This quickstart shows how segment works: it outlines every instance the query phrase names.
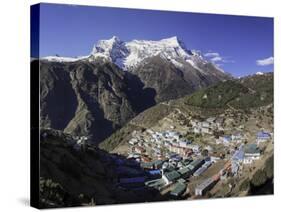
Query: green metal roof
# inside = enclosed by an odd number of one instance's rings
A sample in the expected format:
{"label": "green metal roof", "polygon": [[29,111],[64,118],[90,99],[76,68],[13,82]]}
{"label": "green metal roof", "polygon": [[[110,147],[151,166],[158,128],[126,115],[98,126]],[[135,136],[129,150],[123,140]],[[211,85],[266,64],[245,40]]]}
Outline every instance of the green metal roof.
{"label": "green metal roof", "polygon": [[200,164],[201,162],[202,164],[203,159],[199,158],[200,159],[197,159],[193,161],[188,165],[190,165],[194,167]]}
{"label": "green metal roof", "polygon": [[177,171],[182,175],[186,174],[191,171],[190,170],[188,167],[184,167],[179,170]]}
{"label": "green metal roof", "polygon": [[164,174],[169,181],[173,181],[179,178],[180,178],[180,174],[176,171],[170,171],[172,172],[167,172]]}
{"label": "green metal roof", "polygon": [[163,163],[163,161],[161,160],[158,160],[154,161],[141,163],[141,166],[145,168],[150,167],[156,165],[157,166],[158,165],[162,165]]}
{"label": "green metal roof", "polygon": [[170,193],[171,195],[178,196],[182,194],[186,189],[186,184],[179,182],[175,185],[175,187]]}
{"label": "green metal roof", "polygon": [[177,180],[179,181],[177,182],[181,183],[185,183],[187,181],[182,178],[181,178]]}

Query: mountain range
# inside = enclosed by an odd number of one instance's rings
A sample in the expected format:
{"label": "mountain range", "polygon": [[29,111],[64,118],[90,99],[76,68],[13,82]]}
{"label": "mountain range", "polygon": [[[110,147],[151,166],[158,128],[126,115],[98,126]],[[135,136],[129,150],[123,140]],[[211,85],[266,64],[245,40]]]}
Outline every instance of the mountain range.
{"label": "mountain range", "polygon": [[95,143],[99,143],[125,124],[139,113],[161,102],[183,97],[201,89],[225,80],[233,79],[231,75],[225,72],[211,62],[207,60],[197,51],[187,49],[182,41],[175,37],[168,38],[157,41],[139,40],[124,42],[114,35],[111,39],[98,41],[89,55],[75,58],[69,58],[57,56],[51,56],[40,58],[40,107],[41,127],[61,130],[74,135],[87,135]]}

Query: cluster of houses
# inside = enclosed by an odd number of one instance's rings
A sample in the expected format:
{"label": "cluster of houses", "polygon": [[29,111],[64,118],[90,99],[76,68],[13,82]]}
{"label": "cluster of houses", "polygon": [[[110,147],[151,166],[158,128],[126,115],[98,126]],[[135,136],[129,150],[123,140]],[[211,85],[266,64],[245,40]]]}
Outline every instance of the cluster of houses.
{"label": "cluster of houses", "polygon": [[[200,156],[196,157],[186,157],[184,158],[175,152],[174,154],[171,154],[169,159],[157,160],[146,162],[134,163],[128,164],[128,159],[119,161],[118,172],[120,176],[118,184],[119,185],[126,188],[135,189],[145,188],[150,189],[161,191],[170,187],[169,192],[172,197],[177,198],[181,198],[189,193],[189,189],[187,186],[186,180],[193,176],[199,176],[211,166],[214,162],[208,157],[204,157]],[[129,161],[137,161],[130,157]],[[114,161],[117,163],[117,160]]]}
{"label": "cluster of houses", "polygon": [[146,130],[146,136],[145,138],[139,135],[134,132],[135,135],[129,142],[131,153],[129,154],[129,158],[133,157],[140,161],[148,162],[152,159],[160,159],[158,160],[169,159],[174,153],[184,157],[188,157],[194,154],[200,154],[201,148],[198,144],[193,144],[191,140],[186,139],[178,132],[169,130],[161,132],[155,132],[151,130]]}
{"label": "cluster of houses", "polygon": [[[220,158],[212,156],[207,156],[203,157],[201,153],[203,149],[200,145],[194,143],[186,139],[178,132],[169,130],[161,132],[155,132],[151,130],[146,130],[146,137],[142,137],[137,135],[129,141],[132,150],[128,158],[133,158],[139,162],[141,167],[146,173],[146,177],[142,179],[144,186],[155,189],[160,190],[160,191],[172,185],[174,187],[169,194],[175,197],[178,197],[189,192],[186,181],[188,179],[192,176],[197,177],[201,176],[208,168]],[[235,176],[242,170],[243,165],[251,164],[254,161],[259,159],[261,155],[259,144],[267,141],[273,136],[269,133],[261,131],[256,134],[256,142],[247,144],[244,144],[245,139],[242,133],[240,132],[235,132],[230,135],[226,135],[219,137],[216,141],[217,144],[221,143],[226,146],[231,146],[232,154],[227,160],[227,168],[225,167],[217,174],[205,180],[195,188],[195,195],[203,195],[217,183],[221,179],[230,173]],[[211,132],[202,128],[217,129],[222,126],[223,120],[221,119],[210,118],[203,122],[197,122],[193,123],[193,126],[199,127],[201,133]],[[237,148],[237,143],[240,146]],[[140,178],[135,179],[140,181]]]}
{"label": "cluster of houses", "polygon": [[[158,164],[158,169],[156,169],[158,179],[152,179],[145,182],[145,185],[152,188],[160,190],[160,191],[172,185],[174,186],[170,192],[170,196],[179,197],[190,192],[186,182],[191,177],[198,177],[210,167],[214,162],[210,160],[210,157],[206,157],[204,158],[200,157],[193,159],[187,159],[183,160],[184,165],[179,168],[177,167],[166,169],[167,165],[163,161],[162,166]],[[204,195],[207,191],[213,187],[218,181],[228,175],[231,171],[231,162],[227,161],[220,171],[211,177],[206,179],[201,183],[195,187],[195,195],[200,196]],[[154,168],[153,172],[156,170]],[[147,168],[146,166],[143,167]],[[152,167],[157,168],[153,166]]]}
{"label": "cluster of houses", "polygon": [[[134,131],[132,137],[129,141],[129,152],[126,158],[121,159],[113,154],[110,163],[114,162],[118,179],[117,185],[126,188],[134,189],[149,188],[162,191],[168,187],[171,196],[178,198],[189,193],[188,181],[192,177],[199,177],[221,158],[215,157],[212,153],[207,156],[203,154],[203,150],[213,147],[207,146],[203,147],[187,139],[173,128],[172,130],[167,130],[158,132],[148,129],[142,132]],[[226,163],[219,173],[205,179],[195,187],[194,193],[198,196],[202,196],[216,184],[221,179],[230,173],[235,176],[241,171],[244,165],[249,165],[261,158],[261,150],[260,145],[272,139],[272,134],[268,132],[262,131],[257,132],[255,141],[250,143],[245,143],[245,137],[241,131],[235,131],[228,135],[221,136],[214,140],[216,144],[223,144],[225,149],[231,152],[230,157],[225,158]],[[192,133],[198,134],[208,134],[212,135],[214,131],[224,131],[224,117],[211,117],[203,121],[190,120],[191,129]],[[82,151],[87,147],[89,139],[85,136],[68,139],[72,147],[77,151]],[[47,133],[42,133],[42,139],[48,137]]]}
{"label": "cluster of houses", "polygon": [[198,134],[212,134],[214,130],[222,131],[225,129],[223,128],[224,118],[222,117],[217,117],[219,118],[214,117],[210,117],[203,121],[200,121],[196,119],[192,120],[190,120],[191,130],[193,133]]}
{"label": "cluster of houses", "polygon": [[[195,187],[194,194],[198,196],[202,196],[214,186],[219,180],[226,179],[229,175],[234,176],[243,171],[243,166],[252,164],[254,161],[260,159],[261,155],[260,144],[264,143],[272,138],[272,134],[264,131],[257,132],[256,137],[256,141],[245,142],[247,137],[243,134],[243,130],[238,130],[231,132],[231,129],[224,129],[226,123],[225,117],[211,117],[203,121],[194,119],[190,120],[190,126],[187,132],[206,135],[211,135],[214,144],[224,144],[224,151],[215,152],[212,150],[208,151],[207,155],[203,154],[203,151],[209,148],[214,149],[210,146],[201,146],[195,141],[193,142],[185,137],[173,128],[162,131],[153,131],[151,128],[144,131],[133,131],[132,137],[129,141],[129,151],[127,156],[127,160],[137,162],[132,165],[138,170],[138,174],[126,174],[133,170],[126,165],[124,169],[125,176],[120,177],[119,184],[121,186],[133,188],[142,188],[155,189],[159,191],[169,190],[171,196],[178,198],[189,193],[188,182],[194,178],[198,179],[215,163],[219,160],[225,160],[225,164],[218,173],[205,179]],[[212,136],[215,131],[230,131],[231,133],[222,135],[216,138]],[[228,151],[230,152],[226,158],[219,155],[223,152],[224,154]]]}
{"label": "cluster of houses", "polygon": [[[241,144],[239,148],[236,150],[231,159],[233,163],[233,164],[237,164],[237,167],[234,171],[233,169],[233,173],[235,173],[239,170],[236,170],[239,166],[239,165],[246,164],[252,164],[253,161],[260,159],[261,153],[260,149],[257,144],[253,143],[251,144],[247,144],[245,145]],[[233,167],[236,167],[236,166],[233,165]]]}
{"label": "cluster of houses", "polygon": [[214,162],[208,157],[202,158],[204,157],[185,158],[185,159],[177,157],[176,153],[171,159],[163,161],[158,161],[146,163],[142,163],[141,166],[150,173],[156,174],[157,178],[148,179],[145,184],[147,186],[161,191],[168,187],[173,186],[173,188],[170,192],[170,195],[176,197],[180,197],[184,194],[188,194],[189,190],[187,186],[186,180],[193,176],[197,177],[203,174]]}
{"label": "cluster of houses", "polygon": [[[177,198],[182,197],[189,193],[188,181],[192,177],[199,177],[215,163],[223,158],[215,157],[212,153],[207,156],[203,156],[202,151],[208,147],[203,147],[185,138],[178,132],[173,129],[160,132],[156,132],[149,129],[141,133],[134,132],[134,136],[129,142],[131,151],[128,158],[133,159],[139,163],[142,170],[144,170],[143,176],[139,176],[128,179],[123,179],[119,182],[134,185],[141,185],[147,188],[155,189],[161,191],[168,188],[170,195]],[[202,196],[216,184],[219,180],[226,179],[229,175],[234,176],[241,172],[244,165],[250,165],[256,160],[260,159],[261,155],[260,144],[265,142],[271,139],[272,134],[262,131],[256,133],[256,141],[245,144],[245,137],[241,131],[236,131],[231,134],[222,136],[215,140],[215,144],[222,144],[231,152],[230,156],[224,159],[226,162],[219,172],[213,176],[205,179],[195,187],[194,194],[198,196]],[[213,130],[222,129],[223,119],[209,118],[202,122],[191,122],[193,126],[199,128],[201,133],[209,133]]]}
{"label": "cluster of houses", "polygon": [[263,143],[271,139],[272,138],[272,134],[268,132],[267,132],[262,131],[258,132],[256,136],[256,140],[257,144]]}
{"label": "cluster of houses", "polygon": [[195,195],[197,196],[201,196],[205,194],[206,194],[206,192],[210,190],[218,181],[222,179],[226,179],[227,176],[231,173],[231,169],[232,165],[230,161],[227,161],[220,171],[212,176],[206,179],[202,182],[196,186],[195,191]]}
{"label": "cluster of houses", "polygon": [[[217,174],[211,177],[206,179],[200,184],[195,188],[195,195],[200,196],[204,195],[207,191],[211,189],[218,181],[226,176],[231,173],[232,175],[236,176],[241,169],[242,171],[242,166],[246,164],[246,165],[251,164],[256,160],[260,159],[261,155],[261,151],[258,145],[259,145],[260,142],[264,142],[268,141],[271,137],[271,133],[262,132],[262,131],[257,133],[256,138],[256,143],[245,144],[241,144],[234,152],[230,159],[225,165],[223,169]],[[195,172],[194,175],[195,177]]]}
{"label": "cluster of houses", "polygon": [[259,146],[260,144],[270,140],[272,136],[270,133],[262,131],[261,131],[256,134],[256,143],[245,144],[241,144],[237,150],[234,153],[231,158],[232,166],[232,172],[235,176],[237,174],[239,170],[241,170],[243,164],[245,165],[249,165],[253,163],[255,160],[259,160],[261,156],[261,151]]}
{"label": "cluster of houses", "polygon": [[216,140],[216,144],[222,144],[226,146],[235,145],[242,143],[242,142],[246,140],[245,139],[244,134],[243,136],[242,132],[237,131],[230,135],[225,135],[221,136],[217,139]]}
{"label": "cluster of houses", "polygon": [[[238,131],[237,131],[230,135],[225,135],[221,136],[217,139],[216,140],[216,144],[222,144],[226,146],[235,146],[244,142],[245,141],[245,137],[242,132]],[[272,135],[271,133],[262,131],[259,131],[256,135],[256,144],[259,145],[271,139]]]}

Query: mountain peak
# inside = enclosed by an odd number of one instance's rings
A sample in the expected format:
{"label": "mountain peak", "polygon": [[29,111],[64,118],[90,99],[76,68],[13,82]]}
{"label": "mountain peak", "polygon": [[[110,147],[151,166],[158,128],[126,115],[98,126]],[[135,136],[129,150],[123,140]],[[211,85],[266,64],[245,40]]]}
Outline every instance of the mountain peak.
{"label": "mountain peak", "polygon": [[110,40],[116,40],[114,41],[120,40],[119,37],[118,37],[114,35]]}
{"label": "mountain peak", "polygon": [[113,35],[110,39],[106,40],[102,40],[105,42],[112,43],[118,43],[122,42],[119,38],[119,37],[114,35],[114,37]]}
{"label": "mountain peak", "polygon": [[107,40],[99,40],[96,45],[94,45],[91,55],[93,58],[98,57],[106,59],[114,63],[120,67],[121,68],[123,68],[123,62],[124,58],[129,54],[128,50],[125,45],[125,42],[121,41],[117,36],[113,36],[113,37]]}
{"label": "mountain peak", "polygon": [[165,38],[159,41],[165,42],[168,42],[174,44],[179,44],[179,40],[177,36],[171,36],[173,37]]}
{"label": "mountain peak", "polygon": [[165,43],[168,45],[176,47],[179,47],[186,51],[187,53],[191,53],[190,52],[186,47],[183,41],[176,36],[171,36],[173,37],[166,38],[159,41]]}
{"label": "mountain peak", "polygon": [[96,45],[94,45],[93,49],[92,54],[98,53],[102,53],[108,51],[106,50],[111,50],[117,45],[121,44],[122,42],[117,36],[113,36],[112,38],[105,40],[99,40]]}

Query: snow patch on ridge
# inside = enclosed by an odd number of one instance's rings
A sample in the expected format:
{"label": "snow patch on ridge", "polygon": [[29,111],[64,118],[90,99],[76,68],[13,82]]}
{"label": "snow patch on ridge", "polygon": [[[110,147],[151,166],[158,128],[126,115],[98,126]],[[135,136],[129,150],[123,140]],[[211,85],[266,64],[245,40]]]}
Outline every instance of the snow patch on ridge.
{"label": "snow patch on ridge", "polygon": [[256,75],[264,75],[264,73],[262,72],[256,72]]}
{"label": "snow patch on ridge", "polygon": [[75,62],[81,60],[86,59],[90,56],[83,56],[74,58],[72,57],[68,57],[52,56],[48,56],[41,58],[41,60],[45,60],[53,62]]}

